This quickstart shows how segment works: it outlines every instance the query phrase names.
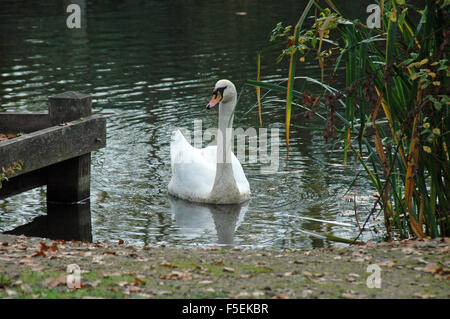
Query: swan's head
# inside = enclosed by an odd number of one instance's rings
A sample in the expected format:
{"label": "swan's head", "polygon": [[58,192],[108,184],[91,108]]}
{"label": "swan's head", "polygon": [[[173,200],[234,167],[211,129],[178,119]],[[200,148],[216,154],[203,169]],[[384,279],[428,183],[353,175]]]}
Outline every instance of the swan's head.
{"label": "swan's head", "polygon": [[213,91],[213,95],[210,102],[207,104],[206,108],[209,109],[221,102],[224,103],[231,101],[236,98],[236,89],[234,85],[231,81],[225,79],[221,79],[223,80],[220,80],[216,83]]}

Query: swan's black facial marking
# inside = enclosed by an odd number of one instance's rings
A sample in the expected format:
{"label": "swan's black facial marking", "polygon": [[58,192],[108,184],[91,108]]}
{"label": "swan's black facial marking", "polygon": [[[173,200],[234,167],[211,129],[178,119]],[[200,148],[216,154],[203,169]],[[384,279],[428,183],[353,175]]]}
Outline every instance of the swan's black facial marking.
{"label": "swan's black facial marking", "polygon": [[225,86],[223,87],[217,88],[213,90],[213,96],[211,100],[206,107],[208,109],[212,108],[213,107],[221,101],[223,97],[223,93],[227,86]]}
{"label": "swan's black facial marking", "polygon": [[226,86],[222,87],[216,88],[213,90],[213,95],[216,96],[217,96],[217,94],[219,91],[222,97],[223,97],[224,90],[228,87]]}

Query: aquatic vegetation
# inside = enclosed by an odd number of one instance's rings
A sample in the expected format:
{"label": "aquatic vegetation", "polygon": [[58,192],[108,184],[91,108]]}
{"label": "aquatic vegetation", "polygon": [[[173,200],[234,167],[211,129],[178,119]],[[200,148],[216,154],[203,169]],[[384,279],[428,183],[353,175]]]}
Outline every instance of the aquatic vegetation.
{"label": "aquatic vegetation", "polygon": [[[447,56],[450,39],[448,24],[449,1],[427,1],[421,9],[403,0],[378,1],[380,24],[378,28],[351,18],[339,8],[335,0],[317,1],[309,0],[295,28],[285,27],[280,23],[273,29],[270,40],[276,42],[282,40],[285,45],[278,59],[289,58],[289,71],[286,86],[261,80],[260,64],[262,51],[258,53],[258,67],[257,80],[248,80],[246,84],[257,87],[258,106],[261,111],[261,88],[285,94],[286,106],[286,146],[289,151],[289,131],[293,101],[304,109],[306,118],[322,113],[321,117],[325,122],[323,133],[325,140],[331,139],[343,142],[345,166],[351,151],[357,163],[361,163],[379,195],[362,226],[362,231],[370,217],[383,213],[387,240],[397,238],[450,236],[449,214],[450,210],[450,164],[448,146],[450,142],[450,127],[448,87],[450,69]],[[296,75],[296,65],[308,59],[316,59],[320,72],[320,79]],[[295,80],[300,78],[317,86],[316,95],[295,88]],[[345,72],[345,88],[333,88],[334,79],[339,72]],[[302,28],[306,17],[313,15],[313,24],[308,28]],[[357,175],[349,187],[354,186]]]}
{"label": "aquatic vegetation", "polygon": [[2,167],[0,171],[0,190],[2,187],[2,182],[4,181],[8,181],[8,175],[13,174],[18,171],[21,171],[24,164],[22,160],[18,160],[18,161],[13,162],[12,166],[6,168]]}

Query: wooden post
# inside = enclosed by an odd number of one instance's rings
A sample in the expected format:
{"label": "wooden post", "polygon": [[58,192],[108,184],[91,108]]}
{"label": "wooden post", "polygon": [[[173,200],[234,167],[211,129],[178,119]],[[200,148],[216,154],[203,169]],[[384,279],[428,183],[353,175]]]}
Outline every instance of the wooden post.
{"label": "wooden post", "polygon": [[[67,237],[62,234],[65,233],[74,239],[88,239],[91,229],[90,200],[90,167],[91,161],[90,152],[77,157],[69,159],[53,165],[48,168],[47,192],[47,207],[48,225],[54,225],[50,228],[52,233],[49,237],[60,238]],[[90,96],[76,92],[67,92],[50,97],[49,116],[52,125],[64,125],[64,123],[80,119],[91,115],[92,101]],[[67,227],[60,227],[65,219]]]}
{"label": "wooden post", "polygon": [[[90,197],[90,152],[78,157],[72,158],[50,166],[48,172],[47,195],[47,201],[55,203],[77,203]],[[86,117],[91,115],[92,100],[90,96],[76,92],[67,92],[50,97],[49,115],[52,125],[64,125],[64,123]]]}
{"label": "wooden post", "polygon": [[50,105],[49,108],[49,113],[50,121],[52,125],[57,125],[62,123],[71,121],[90,116],[92,107],[92,99],[90,95],[83,94],[78,92],[66,92],[64,93],[58,94],[49,98]]}

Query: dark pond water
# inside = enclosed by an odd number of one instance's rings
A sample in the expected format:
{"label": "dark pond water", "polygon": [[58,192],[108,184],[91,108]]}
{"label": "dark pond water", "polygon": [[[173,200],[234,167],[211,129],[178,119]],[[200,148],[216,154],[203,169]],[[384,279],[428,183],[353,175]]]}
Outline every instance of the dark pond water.
{"label": "dark pond water", "polygon": [[[170,135],[176,127],[183,126],[193,130],[194,120],[202,120],[203,129],[217,126],[217,110],[204,110],[215,82],[222,77],[232,80],[240,93],[245,79],[256,78],[256,52],[268,45],[268,34],[280,20],[294,25],[304,6],[303,1],[120,1],[87,1],[82,12],[82,30],[68,29],[66,25],[66,1],[39,2],[3,1],[0,5],[0,112],[46,112],[48,96],[70,90],[92,94],[95,111],[107,117],[107,147],[92,154],[91,199],[93,241],[117,241],[118,237],[131,244],[146,245],[164,244],[181,246],[227,244],[252,248],[325,247],[337,244],[322,237],[325,233],[352,239],[358,232],[354,216],[354,202],[343,196],[359,167],[343,167],[343,151],[323,141],[322,133],[298,127],[303,126],[315,127],[324,123],[318,118],[311,122],[305,121],[301,108],[296,108],[291,135],[291,148],[287,164],[284,142],[284,106],[279,97],[266,96],[263,106],[263,127],[280,129],[279,168],[274,174],[261,174],[261,163],[242,163],[253,194],[251,201],[242,207],[214,208],[189,204],[168,197],[167,188],[170,178]],[[0,201],[0,231],[5,231],[29,222],[46,211],[44,186]],[[243,89],[233,126],[245,128],[259,127],[254,88]],[[360,177],[350,198],[356,198],[359,216],[362,220],[373,203],[373,191],[365,180]],[[262,79],[281,80],[286,76],[286,63],[275,64],[278,52],[263,55]],[[318,66],[306,63],[300,66],[303,74],[314,77],[319,74]]]}

